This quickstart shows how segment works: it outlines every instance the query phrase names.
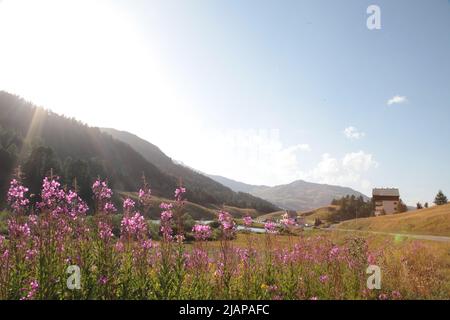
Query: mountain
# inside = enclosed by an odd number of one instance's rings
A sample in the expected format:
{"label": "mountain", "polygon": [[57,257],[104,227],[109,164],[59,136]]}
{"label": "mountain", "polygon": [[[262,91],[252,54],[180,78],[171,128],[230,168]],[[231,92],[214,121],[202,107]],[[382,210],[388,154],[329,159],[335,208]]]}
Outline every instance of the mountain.
{"label": "mountain", "polygon": [[141,184],[141,178],[144,173],[155,194],[164,197],[172,197],[174,189],[177,183],[176,179],[164,173],[125,143],[112,138],[110,135],[102,133],[98,128],[90,127],[74,119],[67,118],[36,106],[14,95],[0,91],[0,204],[4,199],[9,181],[15,168],[20,165],[24,179],[24,183],[29,186],[31,193],[38,194],[43,177],[52,171],[56,175],[60,176],[61,182],[71,186],[75,178],[81,195],[88,201],[92,198],[90,187],[94,179],[98,176],[108,180],[111,186],[117,190],[137,190]]}
{"label": "mountain", "polygon": [[156,166],[162,172],[172,177],[177,180],[181,179],[183,183],[191,193],[195,195],[200,201],[199,203],[203,203],[226,204],[242,208],[253,208],[264,213],[278,210],[278,208],[271,203],[244,192],[240,190],[235,192],[230,188],[204,175],[173,160],[165,154],[155,145],[129,132],[108,128],[101,128],[100,130],[116,139],[128,144],[148,161]]}
{"label": "mountain", "polygon": [[348,195],[363,196],[364,200],[369,198],[361,193],[350,188],[345,187],[314,183],[298,180],[288,184],[271,187],[267,186],[260,186],[247,184],[216,175],[207,175],[211,178],[236,191],[246,192],[266,200],[284,209],[305,211],[329,205],[333,199],[342,197]]}

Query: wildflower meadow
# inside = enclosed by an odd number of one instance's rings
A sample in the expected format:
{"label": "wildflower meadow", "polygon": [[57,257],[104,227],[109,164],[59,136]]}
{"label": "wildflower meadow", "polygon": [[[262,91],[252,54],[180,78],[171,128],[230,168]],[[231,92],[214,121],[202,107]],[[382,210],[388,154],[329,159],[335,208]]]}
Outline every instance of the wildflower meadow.
{"label": "wildflower meadow", "polygon": [[[92,186],[96,204],[90,209],[75,191],[61,185],[56,177],[48,177],[43,180],[39,201],[32,204],[27,187],[22,185],[19,178],[11,181],[7,197],[10,211],[6,236],[0,236],[0,299],[103,299],[301,299],[417,299],[448,298],[448,280],[439,260],[422,244],[413,241],[399,248],[387,242],[375,249],[370,246],[368,240],[360,237],[350,237],[338,243],[324,233],[307,236],[289,232],[295,222],[286,216],[278,223],[269,220],[265,225],[265,234],[257,235],[248,232],[253,220],[248,216],[243,218],[244,231],[238,233],[236,220],[227,212],[222,210],[217,212],[220,234],[218,239],[212,240],[212,229],[210,225],[198,223],[192,229],[194,240],[188,241],[180,226],[184,210],[186,189],[180,186],[174,192],[174,202],[160,204],[159,239],[151,239],[148,222],[145,215],[150,206],[151,190],[145,182],[134,200],[129,198],[123,199],[123,216],[120,226],[120,234],[114,234],[112,218],[118,210],[112,202],[112,191],[104,180],[96,180]],[[381,288],[368,290],[366,269],[370,265],[378,265],[382,271]],[[78,285],[71,286],[73,266],[80,271]]]}

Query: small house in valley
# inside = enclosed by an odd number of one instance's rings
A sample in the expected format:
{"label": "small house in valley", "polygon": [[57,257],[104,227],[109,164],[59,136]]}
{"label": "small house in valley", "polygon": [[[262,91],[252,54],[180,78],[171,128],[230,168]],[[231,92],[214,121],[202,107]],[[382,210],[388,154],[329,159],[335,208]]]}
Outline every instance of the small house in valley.
{"label": "small house in valley", "polygon": [[375,216],[384,215],[388,215],[393,214],[398,212],[399,208],[400,201],[400,197],[399,190],[395,188],[374,188],[372,194],[372,199],[374,203],[375,207]]}

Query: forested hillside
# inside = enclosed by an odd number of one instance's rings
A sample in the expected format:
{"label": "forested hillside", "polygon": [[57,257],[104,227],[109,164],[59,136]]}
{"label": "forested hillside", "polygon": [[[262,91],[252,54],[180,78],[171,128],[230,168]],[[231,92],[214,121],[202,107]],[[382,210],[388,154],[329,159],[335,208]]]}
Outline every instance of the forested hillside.
{"label": "forested hillside", "polygon": [[[111,186],[116,190],[135,191],[140,186],[142,175],[146,177],[154,194],[171,199],[178,181],[177,177],[162,171],[127,144],[114,138],[110,134],[102,133],[99,128],[90,127],[74,119],[65,117],[36,106],[18,97],[5,92],[0,92],[0,203],[4,203],[6,189],[15,169],[20,165],[25,184],[30,187],[32,193],[38,193],[43,177],[49,174],[51,169],[54,174],[59,176],[64,184],[73,185],[75,181],[82,197],[86,199],[92,199],[90,185],[97,176],[108,179]],[[213,189],[196,185],[194,180],[189,186],[187,196],[189,200],[203,205],[212,204],[218,205],[227,204],[239,207],[256,208],[262,212],[271,212],[275,207],[267,202],[250,195],[234,192],[220,185]]]}

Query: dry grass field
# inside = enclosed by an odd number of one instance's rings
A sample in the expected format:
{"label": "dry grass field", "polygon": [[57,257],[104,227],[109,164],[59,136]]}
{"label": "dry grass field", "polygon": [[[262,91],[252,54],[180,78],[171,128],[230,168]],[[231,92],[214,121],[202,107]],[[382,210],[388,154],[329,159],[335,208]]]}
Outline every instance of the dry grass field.
{"label": "dry grass field", "polygon": [[442,236],[450,236],[450,204],[437,206],[431,208],[418,210],[416,211],[393,215],[376,217],[364,218],[343,222],[338,225],[338,228],[355,230],[391,232]]}

